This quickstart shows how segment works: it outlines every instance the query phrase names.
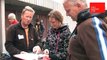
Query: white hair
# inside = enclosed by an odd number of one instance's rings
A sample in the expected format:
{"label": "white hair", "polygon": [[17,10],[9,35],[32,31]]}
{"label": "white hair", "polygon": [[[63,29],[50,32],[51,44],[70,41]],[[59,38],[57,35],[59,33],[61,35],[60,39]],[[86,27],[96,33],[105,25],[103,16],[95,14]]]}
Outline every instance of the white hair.
{"label": "white hair", "polygon": [[84,6],[87,7],[87,5],[86,0],[66,0],[63,2],[72,2],[72,4],[76,4],[79,3]]}
{"label": "white hair", "polygon": [[16,15],[14,13],[10,13],[8,16],[9,21],[10,20],[12,20],[16,19]]}
{"label": "white hair", "polygon": [[80,1],[84,3],[86,3],[86,0],[68,0],[74,2]]}

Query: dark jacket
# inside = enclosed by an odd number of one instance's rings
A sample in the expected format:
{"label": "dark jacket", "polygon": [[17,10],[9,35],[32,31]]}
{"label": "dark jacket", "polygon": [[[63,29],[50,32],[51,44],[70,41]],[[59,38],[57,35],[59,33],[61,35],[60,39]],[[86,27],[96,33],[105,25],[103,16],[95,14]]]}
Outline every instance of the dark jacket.
{"label": "dark jacket", "polygon": [[46,39],[46,43],[45,48],[48,49],[49,49],[50,53],[49,55],[51,59],[52,60],[65,60],[67,56],[67,49],[69,40],[71,33],[68,27],[69,26],[63,26],[58,29],[52,29],[54,28],[49,29],[48,35]]}
{"label": "dark jacket", "polygon": [[[104,51],[105,49],[105,52],[107,52],[107,41],[106,43],[107,39],[107,30],[106,23],[103,21],[105,20],[103,20],[96,15],[96,16],[89,17],[84,20],[81,20],[82,17],[77,18],[82,21],[80,22],[82,23],[79,23],[76,29],[76,33],[75,36],[73,36],[70,40],[68,51],[69,54],[68,59],[69,60],[106,60],[105,57],[107,57],[107,56],[104,55]],[[85,14],[84,17],[87,17]],[[82,14],[84,14],[83,12]],[[106,55],[107,53],[105,53]]]}
{"label": "dark jacket", "polygon": [[27,47],[26,39],[25,30],[22,28],[21,23],[19,23],[17,24],[12,26],[7,30],[6,39],[5,45],[6,49],[12,57],[14,54],[19,54],[21,51],[32,52],[33,47],[39,42],[39,41],[36,34],[35,30],[31,24],[29,26],[28,38],[29,40],[29,47]]}

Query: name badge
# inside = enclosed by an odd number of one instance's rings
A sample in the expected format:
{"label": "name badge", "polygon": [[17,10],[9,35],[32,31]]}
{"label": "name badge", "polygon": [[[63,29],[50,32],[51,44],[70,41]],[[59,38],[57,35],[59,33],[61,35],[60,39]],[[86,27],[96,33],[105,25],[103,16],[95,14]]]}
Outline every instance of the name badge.
{"label": "name badge", "polygon": [[21,40],[19,39],[24,39],[24,35],[22,35],[18,34],[18,39]]}

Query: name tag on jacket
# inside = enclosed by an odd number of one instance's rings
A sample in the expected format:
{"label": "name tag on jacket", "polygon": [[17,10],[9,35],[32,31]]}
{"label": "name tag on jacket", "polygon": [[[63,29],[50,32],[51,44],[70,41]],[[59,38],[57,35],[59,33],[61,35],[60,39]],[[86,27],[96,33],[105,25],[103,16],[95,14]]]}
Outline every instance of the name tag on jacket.
{"label": "name tag on jacket", "polygon": [[24,35],[22,35],[18,34],[18,39],[21,40],[19,39],[24,39]]}

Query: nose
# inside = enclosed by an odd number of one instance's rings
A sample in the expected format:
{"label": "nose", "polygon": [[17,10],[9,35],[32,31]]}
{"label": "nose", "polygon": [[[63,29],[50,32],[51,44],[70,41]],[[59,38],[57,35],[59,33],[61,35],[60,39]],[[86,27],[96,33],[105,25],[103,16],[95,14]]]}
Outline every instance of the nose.
{"label": "nose", "polygon": [[31,20],[30,16],[29,18],[28,16],[27,20]]}

